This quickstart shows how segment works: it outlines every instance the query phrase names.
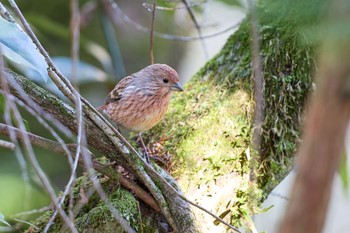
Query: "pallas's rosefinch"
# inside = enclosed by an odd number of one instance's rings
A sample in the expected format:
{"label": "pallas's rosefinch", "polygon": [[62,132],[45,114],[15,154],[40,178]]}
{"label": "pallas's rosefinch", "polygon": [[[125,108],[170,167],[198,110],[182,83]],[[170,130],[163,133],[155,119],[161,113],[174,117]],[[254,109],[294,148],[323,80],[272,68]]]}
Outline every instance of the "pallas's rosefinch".
{"label": "pallas's rosefinch", "polygon": [[144,150],[147,162],[149,162],[149,159],[146,147],[142,139],[142,133],[151,128],[160,122],[164,116],[168,106],[171,94],[175,91],[184,91],[179,81],[179,77],[176,71],[167,65],[163,64],[153,64],[133,74],[122,79],[109,94],[104,105],[98,108],[98,110],[102,110],[108,117],[118,125],[130,131],[137,132]]}

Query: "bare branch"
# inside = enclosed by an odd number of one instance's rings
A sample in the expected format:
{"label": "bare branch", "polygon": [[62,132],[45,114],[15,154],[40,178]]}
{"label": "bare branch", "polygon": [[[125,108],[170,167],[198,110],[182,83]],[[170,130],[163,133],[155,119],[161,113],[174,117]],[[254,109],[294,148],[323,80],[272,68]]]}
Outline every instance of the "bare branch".
{"label": "bare branch", "polygon": [[154,33],[153,35],[154,31],[154,26],[155,14],[156,4],[156,0],[153,0],[152,17],[151,24],[150,41],[150,58],[151,64],[154,64]]}
{"label": "bare branch", "polygon": [[[5,122],[9,125],[13,125],[13,122],[11,118],[11,114],[10,110],[15,108],[16,107],[13,100],[11,99],[10,98],[8,83],[5,77],[5,66],[2,51],[0,46],[0,88],[3,90],[4,94],[4,98],[6,105],[5,104],[4,118]],[[18,142],[15,136],[14,132],[10,132],[10,139],[13,144],[14,142],[15,148],[15,152],[16,158],[20,166],[21,172],[23,179],[24,182],[29,182],[29,173],[27,168],[27,164],[24,158],[24,156],[22,152],[21,147],[18,146]],[[24,207],[26,207],[26,204],[30,194],[29,189],[26,185],[24,188]]]}
{"label": "bare branch", "polygon": [[[156,10],[172,11],[176,10],[187,9],[187,6],[168,7],[158,6],[156,6]],[[209,1],[205,0],[201,0],[203,1],[199,1],[195,3],[188,4],[189,7],[192,8],[195,6],[196,6],[200,5]],[[144,3],[142,4],[147,10],[151,11],[153,7],[153,5],[148,3]]]}
{"label": "bare branch", "polygon": [[[48,178],[42,169],[36,158],[30,141],[28,137],[24,136],[23,144],[26,151],[28,159],[45,188],[48,193],[50,198],[54,204],[58,211],[63,221],[65,222],[72,232],[77,232],[77,231],[72,221],[68,217],[64,210],[61,208],[59,206],[55,192]],[[18,125],[21,131],[25,131],[25,126],[22,118],[16,106],[11,99],[7,98],[7,102],[10,109],[5,112],[9,113],[11,110]],[[2,68],[1,75],[1,79],[2,81],[1,86],[7,90],[8,90],[6,75],[4,73]],[[5,95],[5,99],[6,97],[8,95]]]}
{"label": "bare branch", "polygon": [[3,147],[11,150],[15,150],[15,146],[16,147],[14,143],[6,141],[0,139],[0,147]]}
{"label": "bare branch", "polygon": [[[77,90],[79,89],[78,70],[79,55],[80,35],[80,19],[79,4],[77,0],[70,0],[71,16],[70,22],[71,38],[72,42],[71,47],[71,57],[72,61],[71,68],[72,80],[73,84]],[[77,101],[79,98],[79,104],[76,105],[76,119],[78,119],[77,151],[76,152],[74,162],[75,163],[71,164],[72,168],[71,175],[63,194],[62,200],[64,199],[66,194],[69,194],[69,199],[68,212],[70,217],[73,222],[74,220],[73,208],[74,202],[73,191],[76,181],[76,171],[80,155],[81,147],[86,146],[86,144],[82,142],[82,137],[86,138],[85,137],[85,132],[83,128],[84,127],[82,115],[81,102],[79,96],[76,96]]]}
{"label": "bare branch", "polygon": [[187,10],[189,14],[191,19],[195,25],[196,28],[198,32],[199,38],[201,42],[205,55],[206,59],[208,59],[209,58],[208,51],[205,44],[202,34],[201,28],[198,22],[197,21],[195,16],[190,6],[187,1],[188,0],[182,0],[182,1],[186,7]]}
{"label": "bare branch", "polygon": [[45,206],[39,209],[36,209],[27,211],[14,214],[15,217],[17,217],[29,215],[41,213],[45,212],[49,210],[50,210],[50,206]]}
{"label": "bare branch", "polygon": [[12,16],[3,5],[0,1],[0,15],[5,19],[10,22],[15,23],[15,21],[13,17]]}
{"label": "bare branch", "polygon": [[71,54],[72,64],[71,68],[72,78],[73,85],[75,85],[75,88],[78,89],[78,72],[77,74],[78,69],[77,64],[78,66],[79,58],[79,54],[80,34],[80,20],[79,5],[77,0],[70,0],[70,5],[71,17],[70,21],[71,41],[72,41],[71,48]]}

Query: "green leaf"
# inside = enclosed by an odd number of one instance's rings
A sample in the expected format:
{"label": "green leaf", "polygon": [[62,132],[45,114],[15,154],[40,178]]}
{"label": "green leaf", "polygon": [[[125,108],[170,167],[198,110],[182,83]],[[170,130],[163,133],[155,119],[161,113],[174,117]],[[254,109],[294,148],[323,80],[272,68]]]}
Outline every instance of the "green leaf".
{"label": "green leaf", "polygon": [[5,220],[5,216],[0,212],[0,223],[2,223],[8,226],[12,226]]}
{"label": "green leaf", "polygon": [[1,51],[6,58],[11,61],[13,65],[24,73],[24,75],[36,81],[43,80],[46,82],[48,78],[47,69],[47,65],[44,58],[38,51],[35,45],[27,34],[23,31],[14,23],[9,22],[4,19],[0,16],[0,41]]}

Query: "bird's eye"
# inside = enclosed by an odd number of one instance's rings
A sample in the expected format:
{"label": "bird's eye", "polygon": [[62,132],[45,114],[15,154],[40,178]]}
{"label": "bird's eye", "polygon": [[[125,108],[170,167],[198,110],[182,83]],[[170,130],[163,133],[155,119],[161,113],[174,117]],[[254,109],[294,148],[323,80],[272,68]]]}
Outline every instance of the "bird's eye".
{"label": "bird's eye", "polygon": [[170,82],[169,81],[168,79],[164,78],[163,77],[163,82],[166,83]]}

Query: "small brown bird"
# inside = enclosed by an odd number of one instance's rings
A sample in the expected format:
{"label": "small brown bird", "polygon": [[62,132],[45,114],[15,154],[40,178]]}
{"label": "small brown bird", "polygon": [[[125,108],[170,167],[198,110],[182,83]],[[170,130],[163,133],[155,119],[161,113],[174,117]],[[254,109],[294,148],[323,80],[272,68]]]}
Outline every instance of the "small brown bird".
{"label": "small brown bird", "polygon": [[164,116],[168,106],[171,94],[175,91],[184,91],[179,81],[179,77],[176,71],[167,65],[163,64],[153,64],[133,74],[122,79],[108,95],[105,104],[97,109],[102,111],[113,121],[118,125],[130,131],[133,131],[139,133],[139,137],[144,150],[147,162],[149,162],[149,158],[146,147],[142,138],[142,133],[151,128],[160,122]]}

